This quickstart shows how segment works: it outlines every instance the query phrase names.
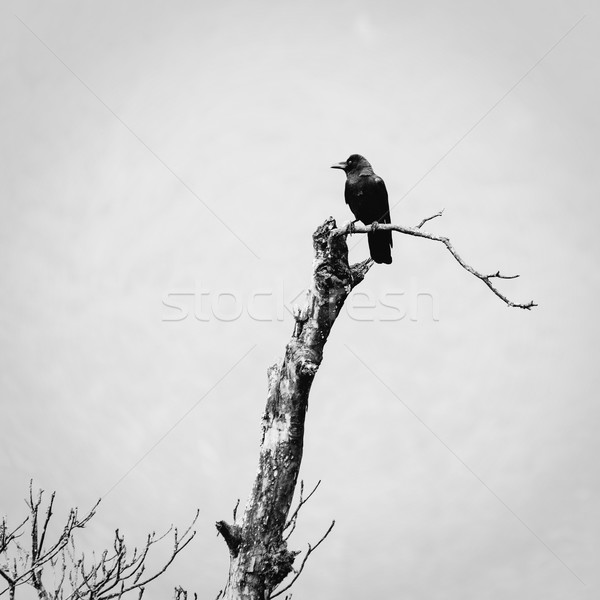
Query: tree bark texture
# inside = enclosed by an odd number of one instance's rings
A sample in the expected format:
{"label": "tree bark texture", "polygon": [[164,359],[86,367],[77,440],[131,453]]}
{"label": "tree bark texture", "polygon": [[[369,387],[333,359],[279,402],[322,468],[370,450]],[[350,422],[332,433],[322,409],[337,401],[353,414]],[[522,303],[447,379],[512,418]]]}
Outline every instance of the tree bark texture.
{"label": "tree bark texture", "polygon": [[308,292],[306,307],[295,311],[295,327],[282,361],[268,368],[268,393],[265,411],[262,420],[262,437],[257,475],[241,521],[232,525],[220,520],[216,525],[228,546],[230,555],[229,577],[223,597],[228,600],[268,600],[275,589],[291,572],[297,552],[289,550],[283,536],[296,486],[302,457],[305,418],[311,385],[323,358],[323,349],[331,329],[349,293],[364,277],[372,263],[371,259],[349,266],[346,235],[330,235],[337,225],[331,216],[313,234],[314,259],[312,284]]}

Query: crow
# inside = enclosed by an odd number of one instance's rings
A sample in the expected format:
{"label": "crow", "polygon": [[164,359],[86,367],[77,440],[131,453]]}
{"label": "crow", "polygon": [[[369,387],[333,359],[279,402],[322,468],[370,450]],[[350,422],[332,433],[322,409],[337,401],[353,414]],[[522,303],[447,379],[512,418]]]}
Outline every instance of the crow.
{"label": "crow", "polygon": [[[374,173],[371,165],[362,155],[353,154],[345,161],[331,166],[346,172],[345,199],[356,219],[362,221],[366,226],[375,223],[390,223],[390,212],[387,192],[384,181]],[[377,263],[391,264],[392,231],[374,231],[367,234],[371,258]]]}

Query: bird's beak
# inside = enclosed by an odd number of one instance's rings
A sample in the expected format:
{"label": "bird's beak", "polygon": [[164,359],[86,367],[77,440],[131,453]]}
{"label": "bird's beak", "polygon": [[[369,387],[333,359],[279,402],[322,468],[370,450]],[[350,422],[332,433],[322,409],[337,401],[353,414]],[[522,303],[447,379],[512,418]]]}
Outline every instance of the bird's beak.
{"label": "bird's beak", "polygon": [[331,166],[331,168],[342,169],[340,170],[345,170],[347,166],[347,163],[345,162],[341,162]]}

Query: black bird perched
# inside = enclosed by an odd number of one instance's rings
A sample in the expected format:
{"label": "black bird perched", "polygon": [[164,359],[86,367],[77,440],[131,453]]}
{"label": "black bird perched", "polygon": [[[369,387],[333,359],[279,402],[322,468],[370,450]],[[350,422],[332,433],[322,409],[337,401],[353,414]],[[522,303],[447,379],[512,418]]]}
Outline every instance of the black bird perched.
{"label": "black bird perched", "polygon": [[[366,226],[375,222],[382,223],[390,223],[390,212],[387,192],[384,181],[375,174],[370,163],[361,155],[353,154],[344,162],[336,164],[331,167],[341,169],[346,173],[345,194],[345,199],[356,219],[362,221]],[[367,234],[371,258],[377,263],[391,264],[392,231],[374,231]]]}

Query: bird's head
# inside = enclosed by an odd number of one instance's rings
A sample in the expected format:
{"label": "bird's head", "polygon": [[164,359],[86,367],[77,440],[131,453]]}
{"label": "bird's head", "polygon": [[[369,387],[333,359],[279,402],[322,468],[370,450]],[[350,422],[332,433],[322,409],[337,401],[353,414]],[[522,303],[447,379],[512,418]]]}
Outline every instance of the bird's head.
{"label": "bird's head", "polygon": [[345,173],[360,172],[364,169],[371,169],[371,166],[367,159],[362,156],[358,154],[352,154],[347,160],[336,164],[331,166],[331,168],[335,168],[343,170]]}

